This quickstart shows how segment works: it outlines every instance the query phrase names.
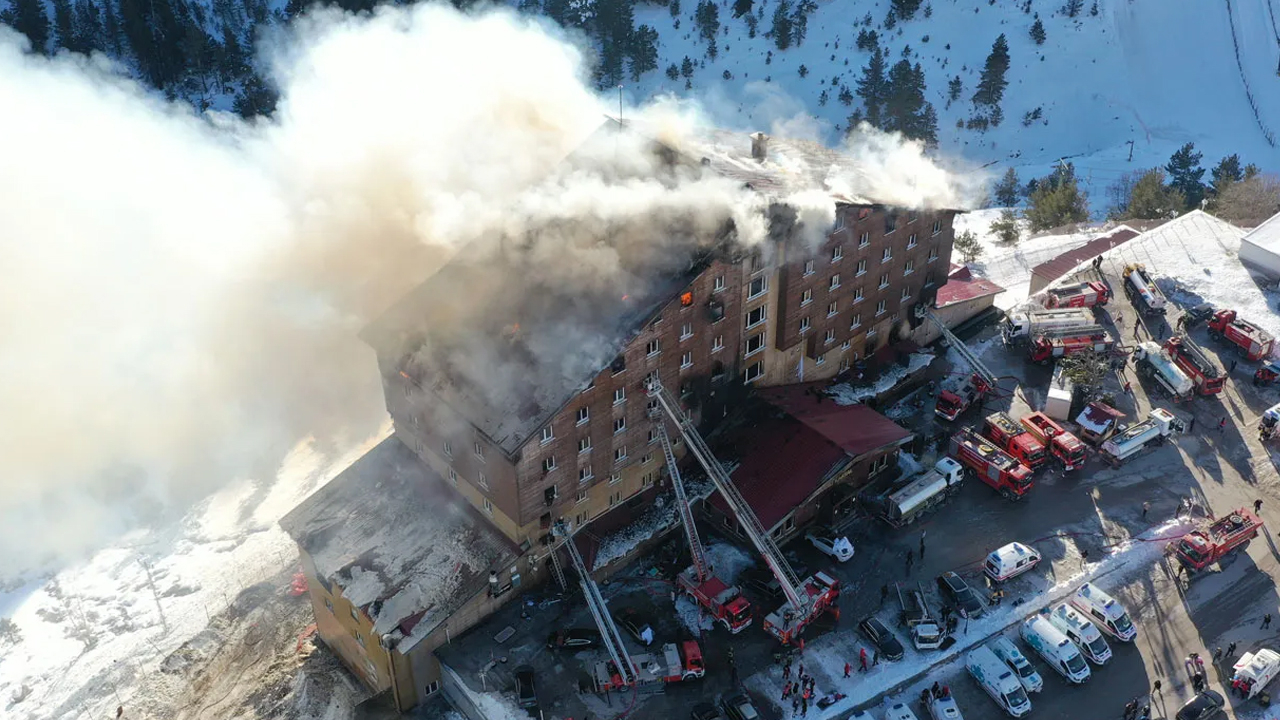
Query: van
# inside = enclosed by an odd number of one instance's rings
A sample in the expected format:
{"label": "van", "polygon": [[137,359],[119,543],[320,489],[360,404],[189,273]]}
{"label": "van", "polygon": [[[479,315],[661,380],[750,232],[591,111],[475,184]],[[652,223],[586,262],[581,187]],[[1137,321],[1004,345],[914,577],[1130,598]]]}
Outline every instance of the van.
{"label": "van", "polygon": [[996,656],[1011,669],[1023,687],[1028,692],[1040,692],[1043,688],[1043,681],[1041,677],[1028,660],[1011,640],[1005,637],[999,637],[988,646]]}
{"label": "van", "polygon": [[1041,561],[1041,555],[1035,549],[1021,543],[1013,542],[995,550],[988,555],[984,564],[984,572],[993,582],[1001,582],[1031,570]]}
{"label": "van", "polygon": [[918,718],[905,702],[899,701],[886,697],[884,700],[885,720],[918,720]]}
{"label": "van", "polygon": [[1097,665],[1102,665],[1111,659],[1111,651],[1098,629],[1083,615],[1074,608],[1066,604],[1061,604],[1054,608],[1050,616],[1050,621],[1073,641],[1090,661]]}
{"label": "van", "polygon": [[1069,600],[1071,604],[1091,619],[1099,630],[1123,642],[1133,641],[1136,637],[1136,628],[1130,620],[1124,607],[1106,593],[1089,583],[1084,583]]}
{"label": "van", "polygon": [[1057,672],[1072,684],[1081,684],[1088,680],[1091,674],[1087,663],[1074,643],[1048,619],[1048,611],[1042,611],[1024,621],[1020,628],[1020,634],[1024,641]]}
{"label": "van", "polygon": [[972,677],[1003,710],[1012,717],[1021,717],[1031,711],[1031,703],[1025,691],[1011,669],[1007,666],[986,646],[980,646],[970,652],[966,659],[966,668]]}

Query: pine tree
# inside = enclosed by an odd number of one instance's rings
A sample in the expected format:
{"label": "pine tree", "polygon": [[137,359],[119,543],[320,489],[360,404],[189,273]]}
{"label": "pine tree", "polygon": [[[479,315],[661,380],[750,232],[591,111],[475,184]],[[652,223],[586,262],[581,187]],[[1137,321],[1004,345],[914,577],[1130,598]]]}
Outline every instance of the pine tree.
{"label": "pine tree", "polygon": [[52,0],[54,16],[54,24],[56,32],[56,43],[58,47],[69,49],[74,45],[74,19],[73,10],[70,0]]}
{"label": "pine tree", "polygon": [[891,9],[897,20],[904,21],[910,21],[922,3],[922,0],[891,0]]}
{"label": "pine tree", "polygon": [[[544,0],[543,13],[549,18],[561,26],[567,28],[575,25],[572,19],[570,0]],[[289,0],[289,8],[286,13],[291,17],[297,14],[292,9],[296,0]]]}
{"label": "pine tree", "polygon": [[735,0],[732,9],[732,15],[735,19],[751,13],[754,5],[754,0]]}
{"label": "pine tree", "polygon": [[1126,210],[1125,218],[1140,219],[1162,219],[1176,217],[1185,206],[1185,200],[1177,189],[1165,185],[1165,173],[1158,168],[1152,168],[1143,173],[1133,185]]}
{"label": "pine tree", "polygon": [[78,0],[74,6],[75,14],[75,25],[72,44],[70,47],[71,51],[87,54],[105,49],[105,39],[99,10],[93,0]]}
{"label": "pine tree", "polygon": [[1231,183],[1238,182],[1244,179],[1244,172],[1238,154],[1232,154],[1221,159],[1219,163],[1210,171],[1211,179],[1209,186],[1209,193],[1214,196],[1220,195]]}
{"label": "pine tree", "polygon": [[186,27],[191,21],[181,0],[120,0],[120,17],[123,33],[144,77],[156,88],[171,89],[181,78],[186,70],[187,60],[184,56],[184,42],[187,37]]}
{"label": "pine tree", "polygon": [[41,0],[10,0],[9,8],[0,13],[0,22],[10,25],[13,29],[27,37],[30,43],[33,52],[42,53],[47,52],[50,33],[49,20]]}
{"label": "pine tree", "polygon": [[1005,76],[1010,64],[1007,41],[1005,35],[1001,34],[993,44],[992,49],[986,60],[978,86],[972,98],[974,105],[998,106],[1002,99],[1004,90],[1008,84]]}
{"label": "pine tree", "polygon": [[993,188],[993,196],[997,207],[1014,207],[1018,202],[1021,185],[1020,181],[1014,168],[1008,168],[1005,173]]}
{"label": "pine tree", "polygon": [[791,5],[789,0],[777,0],[772,19],[772,24],[769,34],[778,50],[787,50],[792,44],[792,30]]}
{"label": "pine tree", "polygon": [[1037,45],[1043,45],[1046,39],[1046,34],[1042,21],[1037,17],[1030,30],[1030,36]]}
{"label": "pine tree", "polygon": [[997,237],[1002,242],[1008,244],[1016,243],[1020,238],[1020,228],[1017,215],[1012,209],[1007,208],[1000,213],[999,218],[991,223],[990,229]]}
{"label": "pine tree", "polygon": [[807,33],[807,23],[809,15],[817,7],[813,0],[802,0],[797,6],[792,18],[791,40],[793,45],[799,47],[803,42]]}
{"label": "pine tree", "polygon": [[974,234],[970,230],[966,230],[955,236],[953,243],[953,249],[960,254],[965,263],[973,261],[982,255],[983,251],[983,247]]}
{"label": "pine tree", "polygon": [[1195,151],[1193,143],[1188,142],[1172,155],[1164,170],[1168,173],[1170,186],[1180,192],[1184,196],[1186,209],[1198,208],[1206,192],[1202,180],[1205,170],[1200,165],[1203,155]]}
{"label": "pine tree", "polygon": [[629,56],[629,64],[632,81],[638,81],[643,73],[658,68],[658,51],[657,47],[658,37],[657,31],[648,25],[643,24],[637,27],[633,35]]}
{"label": "pine tree", "polygon": [[1067,224],[1083,222],[1089,218],[1087,195],[1079,189],[1073,166],[1068,164],[1058,167],[1053,174],[1039,181],[1028,197],[1028,206],[1025,215],[1033,231],[1045,230]]}
{"label": "pine tree", "polygon": [[275,91],[271,88],[255,73],[250,75],[243,88],[234,101],[234,109],[236,113],[246,118],[269,115],[274,111],[278,97]]}
{"label": "pine tree", "polygon": [[1083,8],[1083,0],[1067,0],[1061,10],[1069,17],[1077,17]]}
{"label": "pine tree", "polygon": [[889,92],[884,54],[880,48],[876,47],[868,64],[863,70],[862,76],[856,81],[857,93],[863,102],[866,122],[878,128],[882,128],[882,116],[885,102]]}
{"label": "pine tree", "polygon": [[702,0],[697,6],[695,13],[695,23],[698,28],[700,36],[705,40],[713,41],[720,29],[719,12],[719,5],[711,0]]}
{"label": "pine tree", "polygon": [[623,78],[625,61],[633,49],[634,15],[632,0],[598,0],[595,5],[595,29],[597,38],[600,44],[600,62],[596,71],[598,87],[605,88],[616,86]]}
{"label": "pine tree", "polygon": [[102,0],[101,6],[102,16],[103,44],[104,50],[116,55],[122,54],[123,46],[123,36],[118,14],[114,0]]}
{"label": "pine tree", "polygon": [[669,79],[673,81],[677,80],[680,76],[680,71],[676,64],[672,63],[667,67],[666,71],[666,75]]}
{"label": "pine tree", "polygon": [[229,26],[223,25],[223,36],[219,61],[219,73],[223,82],[227,83],[242,76],[248,69],[248,64],[246,54],[235,34]]}
{"label": "pine tree", "polygon": [[918,64],[913,67],[907,60],[901,60],[892,67],[888,75],[887,92],[883,115],[883,130],[902,133],[907,138],[921,140],[930,145],[936,142],[936,116],[931,105],[924,100],[925,82],[922,67]]}
{"label": "pine tree", "polygon": [[957,75],[950,80],[948,84],[948,105],[958,99],[963,92],[963,80]]}
{"label": "pine tree", "polygon": [[693,73],[694,67],[692,60],[689,56],[685,56],[681,64],[681,75],[686,78],[691,78]]}
{"label": "pine tree", "polygon": [[670,14],[673,18],[678,18],[680,14],[681,9],[681,5],[680,0],[671,0],[668,6]]}

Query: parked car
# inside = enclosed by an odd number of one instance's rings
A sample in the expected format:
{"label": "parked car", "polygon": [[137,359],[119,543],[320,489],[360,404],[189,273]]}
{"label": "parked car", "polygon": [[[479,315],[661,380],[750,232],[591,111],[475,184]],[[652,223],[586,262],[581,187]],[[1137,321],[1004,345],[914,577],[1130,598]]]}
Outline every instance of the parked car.
{"label": "parked car", "polygon": [[838,535],[829,528],[821,527],[813,529],[806,533],[805,537],[815,548],[839,562],[846,562],[854,556],[854,548],[851,542],[844,536]]}
{"label": "parked car", "polygon": [[527,709],[534,709],[538,707],[538,703],[536,691],[534,669],[526,664],[516,667],[514,672],[519,707]]}
{"label": "parked car", "polygon": [[902,659],[904,655],[904,647],[883,622],[874,616],[870,616],[861,621],[858,626],[860,634],[869,642],[875,646],[881,658],[891,661],[896,661]]}
{"label": "parked car", "polygon": [[1206,304],[1201,304],[1184,310],[1184,325],[1188,330],[1204,323],[1213,316],[1215,309],[1212,305]]}
{"label": "parked car", "polygon": [[1181,708],[1175,715],[1176,720],[1216,720],[1226,717],[1223,708],[1225,702],[1222,695],[1212,690],[1206,690],[1199,693]]}
{"label": "parked car", "polygon": [[757,720],[760,716],[749,697],[744,694],[738,694],[723,700],[723,708],[730,720]]}
{"label": "parked car", "polygon": [[937,584],[946,604],[956,609],[963,617],[976,618],[983,613],[985,606],[974,590],[956,573],[948,571],[937,578]]}
{"label": "parked car", "polygon": [[691,715],[691,720],[724,720],[724,716],[722,712],[711,703],[702,702],[694,705]]}
{"label": "parked car", "polygon": [[616,623],[636,640],[646,646],[653,644],[655,635],[649,618],[634,608],[620,608],[614,612],[613,616]]}
{"label": "parked car", "polygon": [[574,651],[598,647],[601,643],[601,637],[598,630],[582,628],[572,628],[553,632],[548,636],[547,647],[554,650],[562,649]]}

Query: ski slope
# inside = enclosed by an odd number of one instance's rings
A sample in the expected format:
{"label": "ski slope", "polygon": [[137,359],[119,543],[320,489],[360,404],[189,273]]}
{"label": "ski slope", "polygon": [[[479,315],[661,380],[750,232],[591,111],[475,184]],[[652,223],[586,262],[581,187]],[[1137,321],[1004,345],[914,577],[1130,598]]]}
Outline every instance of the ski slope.
{"label": "ski slope", "polygon": [[[1163,164],[1180,145],[1194,141],[1207,167],[1231,152],[1272,172],[1280,168],[1280,153],[1259,127],[1280,128],[1280,34],[1271,18],[1278,0],[1098,0],[1099,15],[1089,15],[1090,0],[1079,18],[1066,18],[1055,9],[1062,3],[1033,2],[1046,28],[1046,44],[1037,47],[1027,33],[1034,19],[1012,0],[990,4],[985,0],[930,0],[931,17],[918,16],[887,33],[882,28],[888,1],[858,3],[856,7],[827,0],[810,16],[803,45],[780,52],[766,36],[776,1],[756,0],[760,35],[749,39],[744,20],[731,18],[731,2],[721,4],[717,60],[707,59],[693,19],[696,2],[684,2],[677,30],[667,7],[638,6],[635,21],[653,26],[660,35],[660,66],[629,90],[635,101],[663,92],[699,98],[718,122],[743,129],[815,135],[829,141],[837,139],[858,99],[846,107],[837,98],[842,85],[852,90],[869,55],[854,46],[863,14],[868,12],[892,63],[909,47],[911,61],[921,63],[927,77],[927,97],[939,114],[940,150],[1001,171],[1013,166],[1023,179],[1047,174],[1060,157],[1070,159],[1092,194],[1095,212],[1102,209],[1105,188],[1126,172]],[[1004,123],[984,133],[955,128],[972,113],[969,99],[992,43],[1001,32],[1007,35],[1012,61],[1003,103]],[[670,62],[679,65],[686,55],[699,64],[686,91],[684,77],[672,82],[662,73]],[[947,107],[947,81],[958,74],[965,84],[961,100]],[[1044,119],[1024,128],[1023,114],[1042,107]],[[1245,86],[1246,78],[1259,111],[1256,119]],[[825,106],[818,104],[823,89],[830,96]],[[1232,18],[1241,61],[1236,61]],[[816,123],[802,117],[805,112],[816,116]]]}

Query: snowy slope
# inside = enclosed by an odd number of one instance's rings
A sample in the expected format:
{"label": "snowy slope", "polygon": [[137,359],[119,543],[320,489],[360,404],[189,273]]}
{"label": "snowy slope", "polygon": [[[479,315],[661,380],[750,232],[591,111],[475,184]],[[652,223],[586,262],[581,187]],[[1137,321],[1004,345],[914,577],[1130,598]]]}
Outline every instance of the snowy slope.
{"label": "snowy slope", "polygon": [[[780,52],[763,33],[768,30],[776,0],[757,0],[760,35],[749,40],[744,20],[731,18],[732,2],[721,2],[717,60],[707,60],[692,17],[697,2],[685,1],[677,30],[666,7],[638,7],[635,22],[652,24],[660,34],[660,71],[646,75],[632,92],[636,101],[657,91],[696,96],[708,103],[719,120],[747,129],[766,129],[801,112],[812,112],[826,124],[825,136],[831,140],[851,110],[836,99],[842,84],[851,89],[869,55],[854,47],[862,16],[869,11],[894,63],[909,44],[912,61],[922,63],[928,82],[927,96],[939,112],[940,148],[981,163],[995,162],[997,171],[1012,165],[1023,178],[1046,174],[1060,157],[1072,158],[1100,208],[1105,187],[1126,171],[1163,164],[1180,145],[1191,140],[1204,153],[1206,166],[1233,152],[1269,170],[1280,168],[1280,152],[1267,141],[1250,107],[1240,69],[1245,67],[1266,126],[1280,128],[1280,82],[1275,73],[1280,41],[1272,30],[1270,0],[1231,0],[1242,60],[1237,65],[1226,4],[1188,0],[1099,0],[1099,14],[1068,18],[1053,10],[1062,3],[1033,2],[1046,28],[1047,42],[1038,48],[1027,34],[1033,17],[1022,12],[1020,1],[932,0],[931,18],[917,17],[886,34],[881,25],[889,2],[822,2],[810,18],[803,45]],[[970,115],[969,98],[992,42],[1001,32],[1007,35],[1012,63],[1003,107],[1006,122],[985,134],[955,128],[955,122]],[[695,71],[690,91],[660,72],[687,55],[706,64]],[[966,86],[961,100],[946,109],[946,82],[958,73]],[[1024,128],[1021,117],[1038,106],[1043,108],[1045,120]],[[826,88],[830,102],[819,107],[819,94]],[[806,124],[792,122],[787,130],[804,132]],[[1127,160],[1130,139],[1134,142],[1132,163]],[[797,72],[802,64],[810,71],[804,79]]]}

